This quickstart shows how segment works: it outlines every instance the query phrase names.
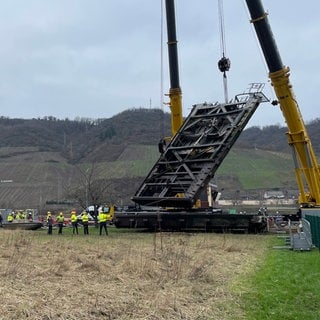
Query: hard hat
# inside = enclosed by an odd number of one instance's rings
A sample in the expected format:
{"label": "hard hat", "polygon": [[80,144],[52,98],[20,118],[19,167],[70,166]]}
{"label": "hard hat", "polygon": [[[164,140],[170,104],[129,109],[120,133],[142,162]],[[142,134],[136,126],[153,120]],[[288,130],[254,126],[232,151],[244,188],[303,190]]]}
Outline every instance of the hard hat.
{"label": "hard hat", "polygon": [[60,215],[63,215],[62,211],[61,213],[60,211]]}

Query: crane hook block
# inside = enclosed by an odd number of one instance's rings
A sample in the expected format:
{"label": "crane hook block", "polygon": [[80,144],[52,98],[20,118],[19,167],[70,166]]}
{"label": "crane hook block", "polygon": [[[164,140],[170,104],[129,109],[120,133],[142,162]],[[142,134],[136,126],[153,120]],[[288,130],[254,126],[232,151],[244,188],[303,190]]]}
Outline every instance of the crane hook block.
{"label": "crane hook block", "polygon": [[228,58],[224,57],[222,57],[218,62],[218,67],[221,72],[224,72],[229,71],[231,64],[230,60]]}

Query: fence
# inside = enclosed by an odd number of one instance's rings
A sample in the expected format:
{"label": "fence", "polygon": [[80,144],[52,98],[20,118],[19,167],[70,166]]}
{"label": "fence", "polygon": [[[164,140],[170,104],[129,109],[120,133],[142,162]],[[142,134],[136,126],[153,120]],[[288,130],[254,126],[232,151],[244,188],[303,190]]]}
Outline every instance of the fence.
{"label": "fence", "polygon": [[309,221],[310,223],[311,230],[312,242],[319,250],[320,248],[320,216],[314,215],[310,215],[306,214],[305,217],[305,219]]}

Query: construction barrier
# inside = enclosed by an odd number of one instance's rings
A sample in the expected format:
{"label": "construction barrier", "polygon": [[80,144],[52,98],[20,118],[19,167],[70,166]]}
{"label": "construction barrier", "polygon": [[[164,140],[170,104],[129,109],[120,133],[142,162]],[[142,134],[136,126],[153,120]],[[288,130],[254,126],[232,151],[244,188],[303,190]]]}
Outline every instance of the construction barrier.
{"label": "construction barrier", "polygon": [[312,241],[313,245],[320,249],[320,216],[314,215],[307,215],[309,214],[305,215],[305,219],[310,222]]}

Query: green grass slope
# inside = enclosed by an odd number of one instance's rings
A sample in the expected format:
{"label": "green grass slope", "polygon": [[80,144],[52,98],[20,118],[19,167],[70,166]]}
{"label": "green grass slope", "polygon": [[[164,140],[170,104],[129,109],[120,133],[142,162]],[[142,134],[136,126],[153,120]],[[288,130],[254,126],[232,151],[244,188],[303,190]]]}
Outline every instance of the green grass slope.
{"label": "green grass slope", "polygon": [[[320,319],[320,303],[319,292],[320,288],[319,267],[319,251],[316,249],[310,252],[303,252],[288,250],[276,250],[271,247],[268,251],[262,264],[245,277],[240,281],[241,285],[234,286],[235,292],[239,294],[238,304],[245,312],[245,320],[268,319],[278,320],[305,319]],[[273,238],[270,245],[283,245],[283,239],[277,239]]]}
{"label": "green grass slope", "polygon": [[[57,153],[53,152],[41,152],[33,149],[19,148],[7,150],[0,148],[0,207],[43,207],[47,201],[65,199],[68,188],[78,183],[80,177],[79,168],[84,170],[93,164],[86,162],[73,166]],[[256,189],[296,189],[296,184],[293,169],[293,162],[289,154],[253,149],[246,149],[234,148],[230,152],[216,174],[215,181],[220,189],[224,188],[224,195],[232,195],[238,190],[242,191]],[[157,160],[159,156],[156,146],[144,145],[127,145],[114,161],[103,161],[95,164],[100,179],[115,180],[122,186],[116,200],[124,203],[128,202]],[[11,155],[6,157],[5,152]]]}
{"label": "green grass slope", "polygon": [[277,188],[286,188],[295,189],[296,185],[292,159],[290,154],[256,149],[243,149],[235,148],[231,150],[219,169],[216,176],[219,181],[223,181],[224,177],[233,176],[237,179],[241,188],[245,190],[252,189]]}

